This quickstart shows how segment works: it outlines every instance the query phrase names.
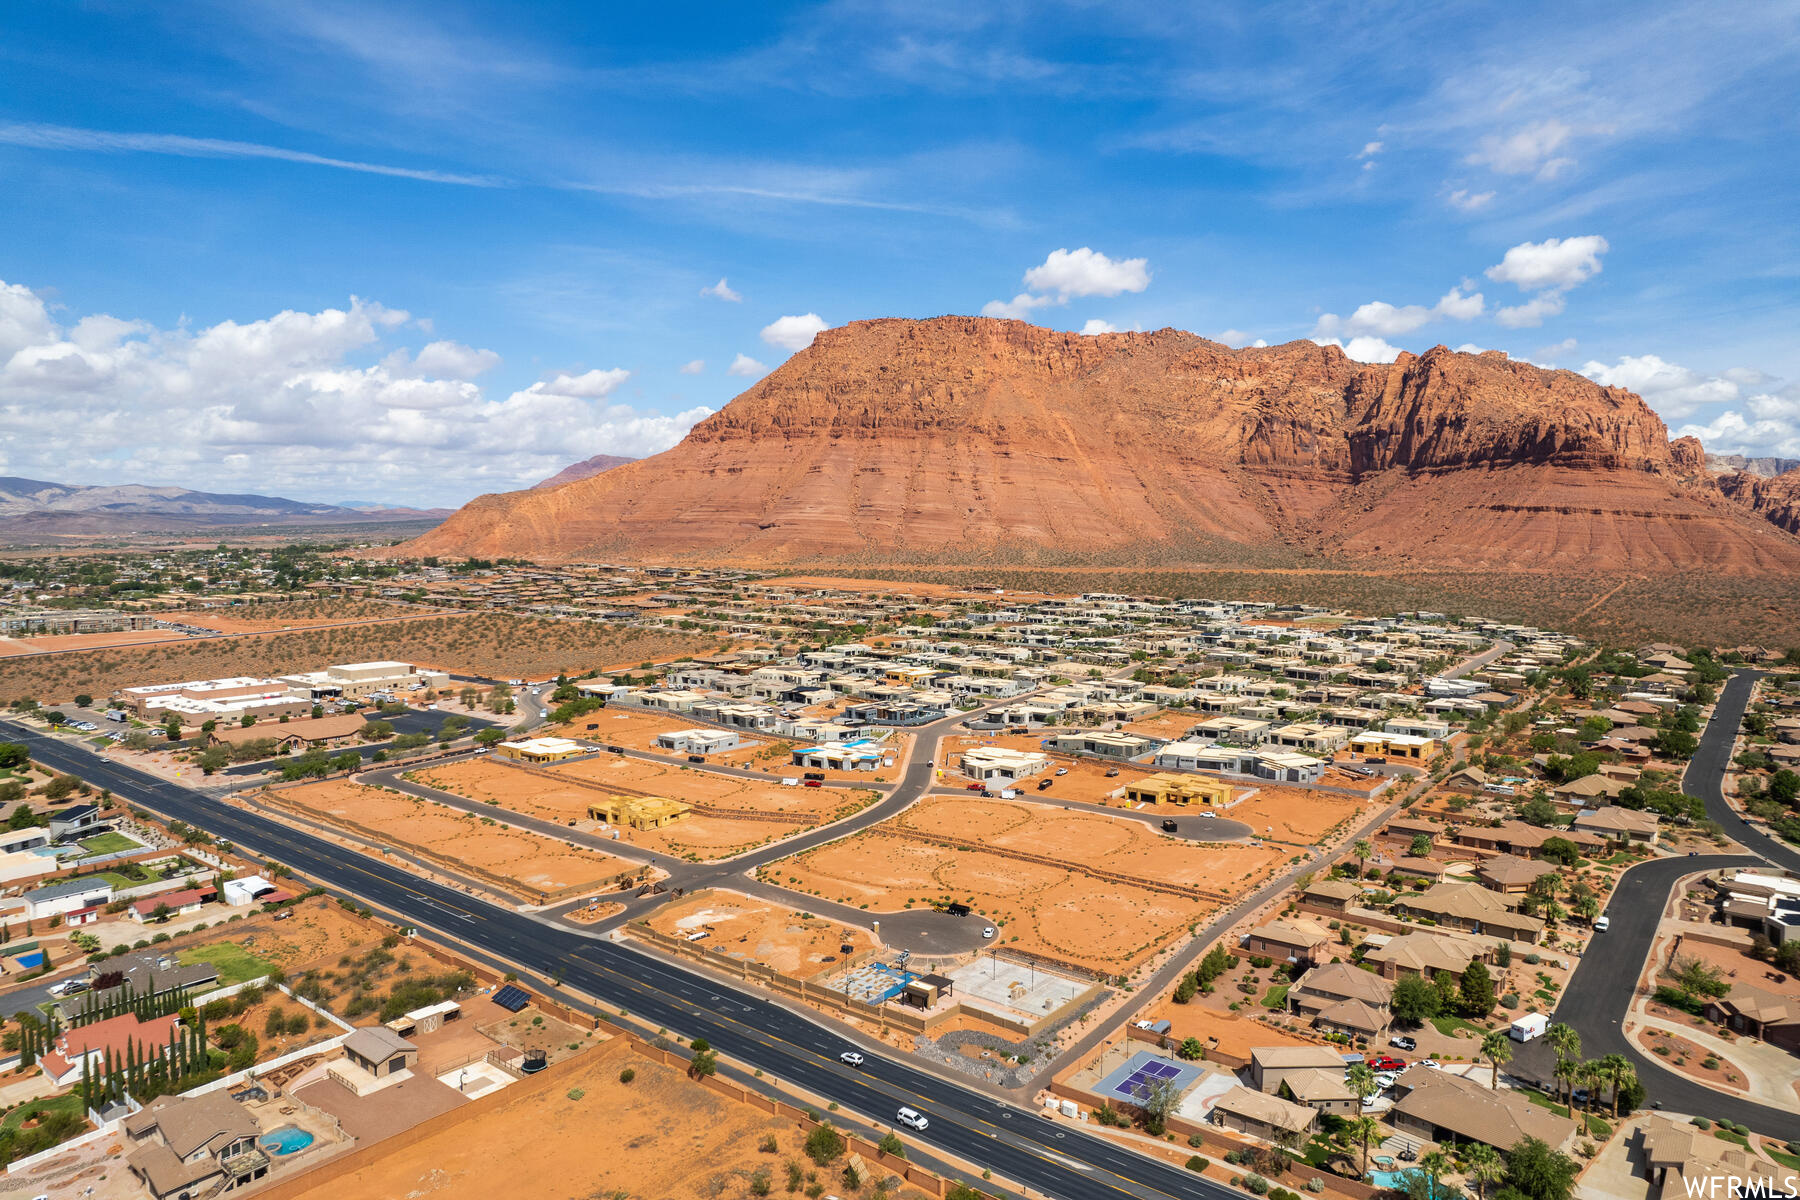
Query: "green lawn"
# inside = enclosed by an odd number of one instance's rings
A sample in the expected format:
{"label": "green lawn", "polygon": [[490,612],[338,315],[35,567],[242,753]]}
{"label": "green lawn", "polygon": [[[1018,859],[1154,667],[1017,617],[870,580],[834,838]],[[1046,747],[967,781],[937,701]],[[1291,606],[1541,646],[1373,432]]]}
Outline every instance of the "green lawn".
{"label": "green lawn", "polygon": [[1749,1146],[1747,1137],[1729,1130],[1715,1129],[1713,1134],[1716,1138],[1734,1143],[1748,1150]]}
{"label": "green lawn", "polygon": [[1462,1018],[1454,1016],[1440,1016],[1431,1018],[1431,1023],[1444,1036],[1456,1036],[1457,1030],[1467,1030],[1477,1039],[1483,1037],[1487,1031],[1482,1027]]}
{"label": "green lawn", "polygon": [[48,1097],[28,1102],[5,1114],[4,1118],[0,1118],[0,1129],[18,1130],[26,1119],[58,1111],[65,1111],[81,1116],[86,1112],[80,1096],[73,1092],[66,1095]]}
{"label": "green lawn", "polygon": [[1279,984],[1271,987],[1261,1000],[1262,1006],[1269,1009],[1276,1009],[1284,1007],[1290,984]]}
{"label": "green lawn", "polygon": [[1800,1155],[1774,1149],[1765,1141],[1762,1146],[1763,1152],[1774,1161],[1792,1170],[1800,1170]]}
{"label": "green lawn", "polygon": [[272,964],[254,955],[235,943],[221,942],[177,950],[177,960],[184,965],[203,962],[213,965],[219,971],[219,986],[229,986],[267,975],[274,969]]}
{"label": "green lawn", "polygon": [[[1535,1091],[1525,1090],[1523,1093],[1529,1101],[1547,1109],[1560,1116],[1567,1118],[1573,1117],[1579,1125],[1584,1114],[1577,1112],[1572,1115],[1569,1107]],[[1612,1129],[1609,1123],[1596,1114],[1585,1114],[1587,1135],[1599,1142],[1611,1137]]]}
{"label": "green lawn", "polygon": [[141,845],[137,841],[121,833],[110,831],[80,841],[79,845],[90,855],[108,854],[136,849]]}

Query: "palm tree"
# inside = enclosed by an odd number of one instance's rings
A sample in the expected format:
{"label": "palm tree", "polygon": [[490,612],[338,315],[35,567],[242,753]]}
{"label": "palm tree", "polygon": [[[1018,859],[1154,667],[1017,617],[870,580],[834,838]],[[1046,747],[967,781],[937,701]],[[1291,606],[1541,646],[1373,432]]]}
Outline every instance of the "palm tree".
{"label": "palm tree", "polygon": [[1433,1149],[1420,1157],[1418,1168],[1426,1173],[1430,1182],[1429,1195],[1436,1200],[1438,1179],[1444,1174],[1451,1170],[1453,1164],[1448,1154],[1441,1149]]}
{"label": "palm tree", "polygon": [[1357,1097],[1360,1103],[1380,1090],[1374,1071],[1364,1063],[1357,1063],[1350,1068],[1346,1080],[1347,1086]]}
{"label": "palm tree", "polygon": [[[1581,1041],[1579,1033],[1570,1026],[1562,1023],[1553,1023],[1548,1027],[1545,1035],[1556,1056],[1555,1078],[1560,1082],[1573,1079],[1574,1071],[1581,1058]],[[1572,1095],[1572,1081],[1569,1090]]]}
{"label": "palm tree", "polygon": [[1636,1082],[1635,1066],[1622,1054],[1610,1053],[1596,1061],[1604,1080],[1611,1086],[1611,1113],[1614,1118],[1618,1118],[1620,1095],[1623,1085],[1627,1082]]}
{"label": "palm tree", "polygon": [[1489,1060],[1492,1068],[1491,1086],[1497,1090],[1498,1067],[1511,1061],[1512,1055],[1511,1046],[1512,1040],[1507,1030],[1499,1030],[1488,1033],[1482,1040],[1480,1054]]}
{"label": "palm tree", "polygon": [[1381,1143],[1382,1137],[1379,1121],[1370,1116],[1362,1115],[1349,1120],[1345,1130],[1346,1138],[1351,1144],[1360,1146],[1362,1151],[1362,1175],[1366,1177],[1368,1173],[1368,1161],[1370,1148]]}
{"label": "palm tree", "polygon": [[1359,876],[1366,872],[1366,864],[1373,851],[1372,843],[1369,839],[1364,838],[1356,840],[1353,844],[1353,851],[1359,862]]}
{"label": "palm tree", "polygon": [[1507,1164],[1496,1149],[1484,1143],[1473,1143],[1466,1148],[1464,1155],[1468,1176],[1477,1182],[1479,1195],[1485,1200],[1487,1185],[1504,1178]]}

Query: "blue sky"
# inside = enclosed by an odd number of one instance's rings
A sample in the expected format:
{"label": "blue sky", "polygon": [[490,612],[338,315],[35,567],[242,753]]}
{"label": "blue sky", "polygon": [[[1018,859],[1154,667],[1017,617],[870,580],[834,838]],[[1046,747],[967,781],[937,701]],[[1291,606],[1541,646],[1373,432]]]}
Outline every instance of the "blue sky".
{"label": "blue sky", "polygon": [[1236,344],[1332,337],[1368,361],[1439,344],[1493,348],[1641,391],[1676,431],[1697,431],[1712,450],[1800,456],[1799,244],[1800,5],[1210,5],[1126,4],[521,5],[45,2],[0,15],[0,472],[76,483],[133,482],[440,505],[523,485],[591,453],[652,454],[804,345],[815,329],[859,318],[989,312],[1072,330],[1180,327]]}

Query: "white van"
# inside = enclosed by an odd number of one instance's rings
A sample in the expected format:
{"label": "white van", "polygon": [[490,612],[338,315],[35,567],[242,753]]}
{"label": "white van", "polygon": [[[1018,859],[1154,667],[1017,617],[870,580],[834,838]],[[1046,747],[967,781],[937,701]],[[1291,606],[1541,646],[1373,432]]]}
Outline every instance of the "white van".
{"label": "white van", "polygon": [[1609,917],[1605,915],[1601,915],[1594,921],[1593,928],[1595,932],[1603,932],[1608,930],[1610,926],[1610,921]]}
{"label": "white van", "polygon": [[898,1110],[897,1117],[898,1122],[917,1131],[924,1131],[928,1126],[928,1119],[917,1111],[909,1107],[903,1107]]}

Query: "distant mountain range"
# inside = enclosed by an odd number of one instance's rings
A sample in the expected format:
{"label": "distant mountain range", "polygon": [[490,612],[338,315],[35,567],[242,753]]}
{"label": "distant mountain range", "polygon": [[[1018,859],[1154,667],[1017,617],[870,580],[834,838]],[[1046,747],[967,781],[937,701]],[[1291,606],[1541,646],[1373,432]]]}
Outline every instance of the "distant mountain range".
{"label": "distant mountain range", "polygon": [[573,464],[535,485],[533,490],[556,487],[590,477],[637,460],[627,457],[601,454]]}
{"label": "distant mountain range", "polygon": [[254,494],[216,494],[175,487],[159,487],[134,484],[86,486],[14,477],[0,477],[0,536],[65,535],[98,535],[236,526],[285,525],[373,524],[442,520],[452,510],[312,503]]}
{"label": "distant mountain range", "polygon": [[1800,460],[1771,457],[1748,457],[1741,454],[1726,455],[1709,453],[1704,456],[1707,469],[1716,473],[1723,473],[1735,471],[1764,478],[1776,477],[1800,467]]}

